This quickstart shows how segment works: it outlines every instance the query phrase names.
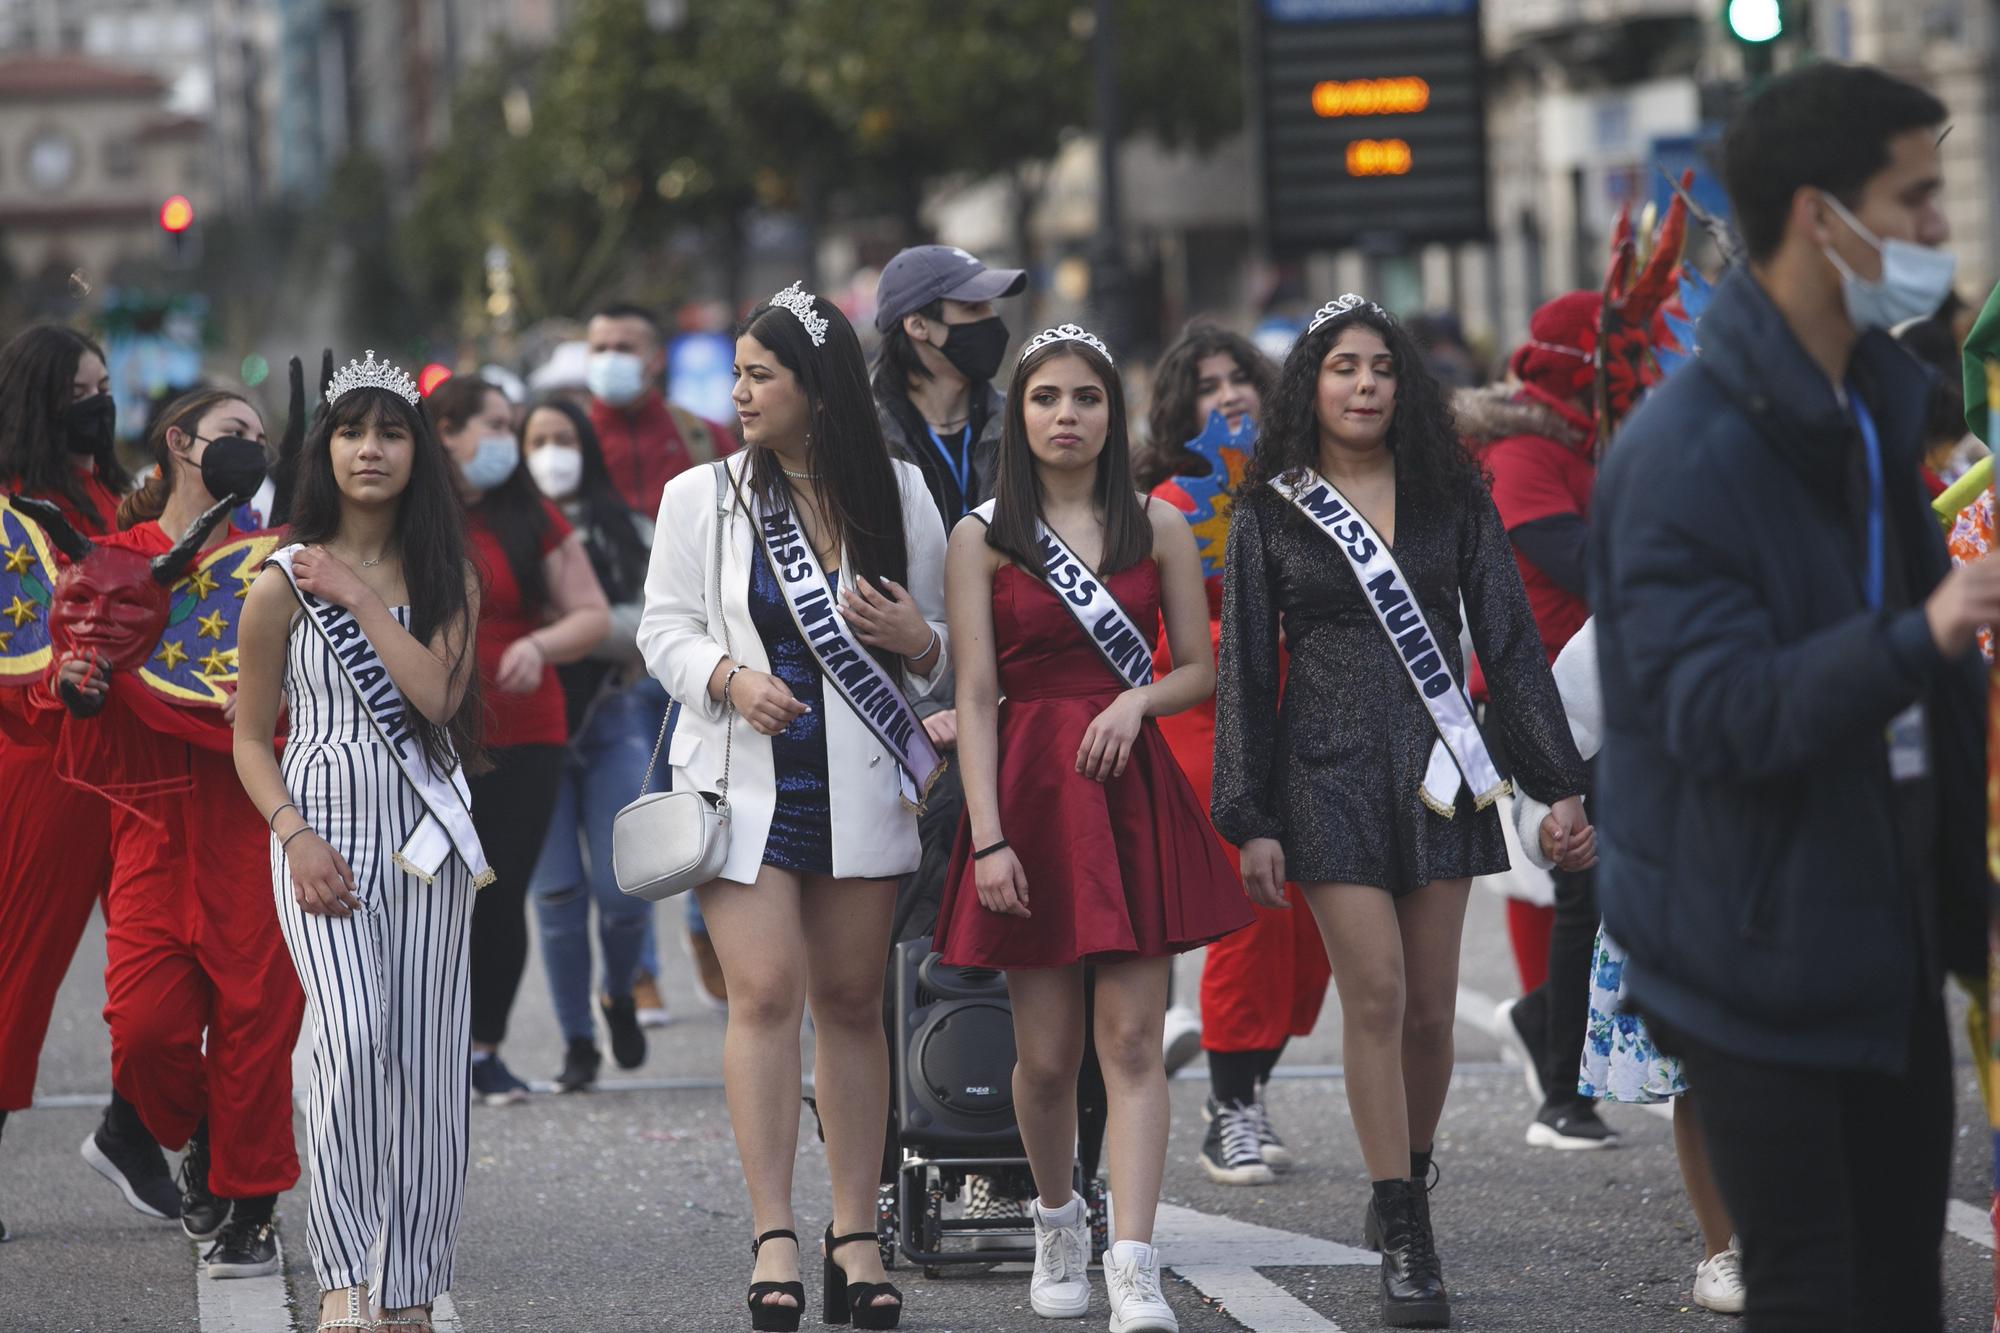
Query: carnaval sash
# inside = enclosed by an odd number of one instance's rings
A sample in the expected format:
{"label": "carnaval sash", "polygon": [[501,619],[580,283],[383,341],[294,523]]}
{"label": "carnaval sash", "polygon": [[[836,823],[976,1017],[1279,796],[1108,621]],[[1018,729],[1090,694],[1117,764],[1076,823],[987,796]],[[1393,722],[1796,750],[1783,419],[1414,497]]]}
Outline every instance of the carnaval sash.
{"label": "carnaval sash", "polygon": [[1471,789],[1476,808],[1484,809],[1508,790],[1484,745],[1468,701],[1455,679],[1399,566],[1369,524],[1332,485],[1308,467],[1273,481],[1271,485],[1329,537],[1351,566],[1367,602],[1395,648],[1439,735],[1429,757],[1420,795],[1426,805],[1447,819],[1453,815],[1461,783]]}
{"label": "carnaval sash", "polygon": [[753,494],[749,500],[757,532],[784,594],[788,610],[824,676],[880,742],[898,759],[903,798],[919,810],[945,765],[901,689],[870,652],[852,634],[839,612],[814,550],[798,526],[788,504],[777,504]]}
{"label": "carnaval sash", "polygon": [[298,586],[291,559],[304,547],[294,544],[276,552],[265,562],[284,572],[306,613],[304,618],[324,639],[381,740],[395,756],[402,773],[422,799],[428,814],[392,859],[399,868],[430,884],[454,848],[472,875],[475,889],[492,883],[496,874],[488,865],[470,814],[470,794],[461,765],[455,765],[448,779],[437,774],[407,723],[411,709],[353,614],[346,607],[317,597]]}
{"label": "carnaval sash", "polygon": [[[1124,686],[1135,689],[1151,683],[1154,677],[1153,647],[1094,571],[1077,557],[1048,525],[1037,520],[1036,543],[1043,562],[1043,578]],[[990,499],[969,512],[990,527],[997,501]]]}

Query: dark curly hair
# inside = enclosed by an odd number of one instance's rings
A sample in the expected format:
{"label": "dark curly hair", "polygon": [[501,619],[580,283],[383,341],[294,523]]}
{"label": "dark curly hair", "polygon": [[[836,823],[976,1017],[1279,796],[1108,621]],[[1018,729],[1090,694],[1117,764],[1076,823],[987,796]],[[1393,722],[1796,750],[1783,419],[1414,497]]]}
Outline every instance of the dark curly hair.
{"label": "dark curly hair", "polygon": [[1399,490],[1442,506],[1461,502],[1467,493],[1486,485],[1478,462],[1460,441],[1446,396],[1418,347],[1400,323],[1372,304],[1365,303],[1330,319],[1296,341],[1282,367],[1275,396],[1267,399],[1257,450],[1246,472],[1244,487],[1265,484],[1296,469],[1318,465],[1320,428],[1317,413],[1317,390],[1322,363],[1344,332],[1358,326],[1373,330],[1383,338],[1395,365],[1395,393],[1386,443],[1397,461]]}
{"label": "dark curly hair", "polygon": [[1260,415],[1267,415],[1277,384],[1277,368],[1250,340],[1220,325],[1201,320],[1191,322],[1159,361],[1154,373],[1152,399],[1148,414],[1149,442],[1133,459],[1137,489],[1147,492],[1178,475],[1206,475],[1208,463],[1185,446],[1207,423],[1194,420],[1194,405],[1199,393],[1201,361],[1218,354],[1227,355],[1249,376],[1261,403]]}

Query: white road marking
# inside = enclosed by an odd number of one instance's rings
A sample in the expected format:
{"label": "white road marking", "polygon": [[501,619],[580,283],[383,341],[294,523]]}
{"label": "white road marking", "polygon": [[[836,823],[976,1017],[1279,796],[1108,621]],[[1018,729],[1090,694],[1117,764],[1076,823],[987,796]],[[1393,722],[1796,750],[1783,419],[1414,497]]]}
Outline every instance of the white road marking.
{"label": "white road marking", "polygon": [[1161,1203],[1156,1214],[1155,1239],[1165,1265],[1222,1307],[1224,1312],[1254,1333],[1340,1333],[1340,1326],[1257,1272],[1255,1267],[1338,1266],[1374,1267],[1380,1263],[1377,1253],[1322,1239]]}
{"label": "white road marking", "polygon": [[1995,1249],[1994,1226],[1986,1211],[1978,1206],[1955,1198],[1948,1201],[1946,1212],[1946,1226],[1950,1232],[1974,1244],[1989,1250]]}
{"label": "white road marking", "polygon": [[450,1295],[446,1293],[439,1296],[433,1305],[433,1323],[436,1333],[463,1333],[464,1327]]}
{"label": "white road marking", "polygon": [[193,1244],[199,1327],[202,1333],[292,1333],[293,1322],[283,1268],[285,1248],[279,1240],[279,1272],[255,1278],[209,1279],[201,1255],[207,1244],[199,1241]]}

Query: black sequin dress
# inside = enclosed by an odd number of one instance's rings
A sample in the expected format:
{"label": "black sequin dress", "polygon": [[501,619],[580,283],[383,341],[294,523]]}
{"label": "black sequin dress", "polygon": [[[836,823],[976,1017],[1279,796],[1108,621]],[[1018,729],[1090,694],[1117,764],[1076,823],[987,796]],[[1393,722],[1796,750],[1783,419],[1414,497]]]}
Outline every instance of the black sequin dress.
{"label": "black sequin dress", "polygon": [[[1509,866],[1497,808],[1475,809],[1471,793],[1461,790],[1453,818],[1433,813],[1418,795],[1437,732],[1393,645],[1368,605],[1352,567],[1326,536],[1270,486],[1260,484],[1236,499],[1229,533],[1220,642],[1212,816],[1217,831],[1236,846],[1261,836],[1282,842],[1290,881],[1368,884],[1400,895],[1433,881],[1500,872]],[[1413,498],[1398,478],[1393,553],[1459,683],[1466,681],[1459,643],[1462,596],[1517,786],[1547,803],[1584,791],[1584,774],[1504,529],[1484,487],[1449,506]],[[1280,704],[1278,643],[1281,627],[1290,656]]]}

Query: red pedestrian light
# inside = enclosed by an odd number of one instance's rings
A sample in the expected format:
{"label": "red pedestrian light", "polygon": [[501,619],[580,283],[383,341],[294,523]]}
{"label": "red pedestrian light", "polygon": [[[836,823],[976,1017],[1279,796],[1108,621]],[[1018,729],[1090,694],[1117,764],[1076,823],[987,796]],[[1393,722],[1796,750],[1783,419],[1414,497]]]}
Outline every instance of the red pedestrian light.
{"label": "red pedestrian light", "polygon": [[418,377],[419,387],[421,395],[427,397],[441,384],[452,377],[453,372],[449,366],[434,362],[423,366]]}
{"label": "red pedestrian light", "polygon": [[176,194],[164,201],[159,210],[159,223],[162,229],[172,234],[178,235],[187,231],[194,221],[194,209],[191,203],[185,196]]}

